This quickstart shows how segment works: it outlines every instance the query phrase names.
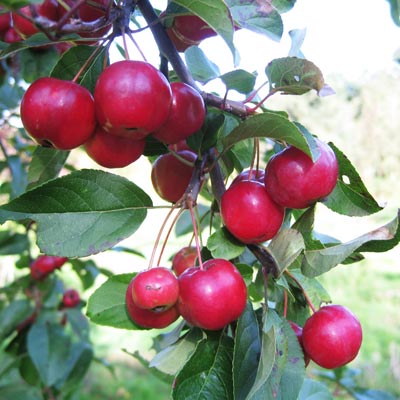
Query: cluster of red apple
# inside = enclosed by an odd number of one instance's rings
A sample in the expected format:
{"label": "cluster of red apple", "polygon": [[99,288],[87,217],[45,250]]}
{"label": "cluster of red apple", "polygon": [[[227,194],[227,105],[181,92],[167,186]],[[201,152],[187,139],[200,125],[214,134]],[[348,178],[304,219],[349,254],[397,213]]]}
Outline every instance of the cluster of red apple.
{"label": "cluster of red apple", "polygon": [[[68,0],[60,2],[56,0],[44,0],[43,2],[25,6],[13,12],[4,12],[0,16],[0,35],[3,40],[8,43],[12,43],[21,41],[39,32],[39,28],[33,21],[33,19],[37,20],[44,19],[54,22],[58,22],[64,18],[63,24],[74,22],[78,20],[86,22],[91,22],[105,16],[108,8],[110,4],[110,0],[95,0],[85,1],[78,5],[78,0]],[[106,34],[112,26],[109,24],[96,30],[80,32],[80,36],[84,38],[99,38]],[[66,49],[66,45],[63,43],[55,47],[62,52]],[[72,11],[67,19],[65,16],[70,10]],[[84,42],[92,44],[97,42],[90,41],[91,42]]]}
{"label": "cluster of red apple", "polygon": [[126,294],[126,305],[129,316],[137,325],[147,328],[162,328],[168,326],[182,316],[189,324],[208,330],[219,330],[237,319],[242,313],[245,307],[247,298],[247,290],[246,285],[240,273],[232,263],[223,259],[211,259],[198,266],[194,266],[197,255],[196,249],[185,247],[174,257],[173,270],[158,266],[140,272],[133,278],[128,286]]}
{"label": "cluster of red apple", "polygon": [[50,274],[57,269],[61,268],[69,259],[65,257],[52,256],[48,255],[41,255],[35,259],[30,265],[30,273],[33,280],[39,281],[44,279]]}
{"label": "cluster of red apple", "polygon": [[181,141],[200,129],[205,117],[205,106],[201,95],[189,85],[179,82],[169,83],[162,73],[149,63],[139,61],[124,60],[112,64],[103,70],[96,83],[93,96],[87,89],[72,81],[67,81],[49,77],[40,78],[31,84],[21,101],[21,119],[26,130],[39,144],[63,150],[70,150],[83,145],[88,155],[100,165],[109,168],[124,167],[135,161],[143,154],[146,136],[151,134],[163,143],[172,144]]}
{"label": "cluster of red apple", "polygon": [[221,215],[225,226],[237,239],[246,244],[257,244],[273,238],[279,230],[284,218],[285,208],[302,209],[310,206],[329,195],[335,187],[338,176],[338,165],[336,157],[331,148],[325,143],[316,138],[320,154],[315,162],[303,152],[291,145],[272,157],[267,164],[265,170],[247,171],[237,177],[223,195],[221,199]]}

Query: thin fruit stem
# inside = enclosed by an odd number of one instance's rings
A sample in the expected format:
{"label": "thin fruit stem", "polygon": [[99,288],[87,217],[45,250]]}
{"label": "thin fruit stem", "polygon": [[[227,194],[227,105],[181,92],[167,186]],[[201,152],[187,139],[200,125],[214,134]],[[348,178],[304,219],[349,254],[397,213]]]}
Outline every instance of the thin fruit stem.
{"label": "thin fruit stem", "polygon": [[153,248],[151,256],[149,262],[148,269],[152,268],[155,256],[156,251],[158,246],[164,229],[168,220],[174,211],[177,207],[177,203],[171,207],[164,220],[156,238]]}
{"label": "thin fruit stem", "polygon": [[130,59],[128,48],[126,38],[126,31],[124,25],[121,29],[123,46],[126,60],[130,60]]}
{"label": "thin fruit stem", "polygon": [[256,154],[256,171],[260,170],[259,169],[260,155],[260,142],[259,138],[255,138]]}
{"label": "thin fruit stem", "polygon": [[137,42],[134,38],[131,31],[127,31],[126,33],[138,51],[145,62],[148,62],[146,57],[142,50],[141,49]]}
{"label": "thin fruit stem", "polygon": [[286,290],[284,290],[284,299],[283,312],[283,316],[286,320],[287,315],[288,303],[288,294]]}
{"label": "thin fruit stem", "polygon": [[264,280],[264,301],[266,306],[268,306],[268,271],[266,267],[262,267],[262,272]]}
{"label": "thin fruit stem", "polygon": [[183,208],[180,208],[178,212],[174,218],[168,230],[164,241],[162,245],[157,263],[158,266],[162,265],[161,264],[161,260],[167,243],[173,228],[175,225],[179,217],[180,217],[184,210]]}
{"label": "thin fruit stem", "polygon": [[194,232],[194,236],[196,244],[196,248],[198,257],[199,266],[202,271],[204,268],[202,260],[200,246],[199,237],[195,215],[193,209],[193,205],[191,201],[187,201],[187,203],[190,213]]}
{"label": "thin fruit stem", "polygon": [[72,80],[72,82],[77,83],[78,79],[85,69],[87,69],[90,64],[93,60],[103,48],[102,46],[96,46],[94,50],[81,67],[76,74]]}
{"label": "thin fruit stem", "polygon": [[297,285],[300,288],[307,303],[311,309],[314,314],[316,311],[316,309],[314,305],[309,297],[307,293],[297,278],[295,278],[293,274],[287,270],[285,272]]}
{"label": "thin fruit stem", "polygon": [[270,91],[265,97],[252,108],[249,108],[249,112],[252,113],[254,113],[257,109],[261,107],[266,100],[274,94],[278,92],[274,90]]}

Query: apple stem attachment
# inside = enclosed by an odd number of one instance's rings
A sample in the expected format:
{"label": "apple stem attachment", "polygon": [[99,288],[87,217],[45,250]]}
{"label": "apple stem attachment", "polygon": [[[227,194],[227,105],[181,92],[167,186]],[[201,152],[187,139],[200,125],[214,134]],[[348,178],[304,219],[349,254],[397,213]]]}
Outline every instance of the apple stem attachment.
{"label": "apple stem attachment", "polygon": [[187,206],[188,206],[191,217],[193,228],[195,241],[199,265],[200,269],[203,270],[204,268],[201,255],[200,243],[199,239],[199,235],[197,227],[197,224],[193,208],[193,204],[192,201],[187,201]]}
{"label": "apple stem attachment", "polygon": [[78,80],[81,75],[87,68],[94,59],[100,52],[103,48],[102,46],[95,46],[93,51],[78,71],[72,80],[72,82],[77,83]]}
{"label": "apple stem attachment", "polygon": [[290,271],[286,270],[285,272],[287,276],[289,276],[296,284],[300,289],[306,301],[313,313],[317,312],[316,311],[316,308],[305,290],[301,284],[298,280]]}

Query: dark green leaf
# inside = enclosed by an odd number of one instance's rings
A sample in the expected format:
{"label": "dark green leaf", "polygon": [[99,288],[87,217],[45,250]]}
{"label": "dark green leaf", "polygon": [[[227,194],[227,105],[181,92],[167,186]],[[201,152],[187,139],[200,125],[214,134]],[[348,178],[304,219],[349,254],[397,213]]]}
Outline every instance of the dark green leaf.
{"label": "dark green leaf", "polygon": [[260,114],[257,114],[247,119],[232,131],[232,132],[222,139],[222,144],[226,150],[238,142],[244,139],[259,137],[265,137],[283,141],[298,148],[310,156],[314,159],[319,155],[315,153],[315,144],[312,138],[308,135],[306,136],[297,125],[281,115],[273,112],[266,111]]}
{"label": "dark green leaf", "polygon": [[16,156],[8,156],[7,159],[8,166],[10,170],[12,175],[11,186],[11,199],[16,197],[25,191],[27,184],[27,178],[25,168],[20,157]]}
{"label": "dark green leaf", "polygon": [[237,325],[235,333],[233,360],[233,370],[234,396],[235,400],[244,400],[251,389],[255,381],[257,371],[258,361],[260,357],[261,347],[260,331],[257,318],[253,310],[252,304],[248,302],[245,310],[237,321]]}
{"label": "dark green leaf", "polygon": [[89,91],[93,92],[97,79],[101,72],[103,71],[107,54],[106,48],[102,48],[95,46],[80,45],[71,47],[68,51],[65,52],[53,69],[51,73],[51,77],[67,80],[72,80],[79,71],[85,65],[84,69],[80,74],[78,82],[82,86],[86,87]]}
{"label": "dark green leaf", "polygon": [[0,110],[11,110],[17,108],[25,91],[18,83],[18,82],[7,80],[4,84],[0,86]]}
{"label": "dark green leaf", "polygon": [[400,231],[399,220],[400,214],[398,214],[395,219],[383,226],[348,242],[335,245],[319,250],[311,250],[305,251],[301,267],[304,274],[309,277],[315,277],[330,270],[339,264],[356,251],[366,251],[377,252],[386,251],[396,246],[400,240]]}
{"label": "dark green leaf", "polygon": [[306,378],[303,383],[299,396],[296,400],[333,400],[333,397],[326,385],[323,384],[323,383]]}
{"label": "dark green leaf", "polygon": [[239,69],[224,74],[219,77],[226,86],[228,90],[235,90],[240,93],[247,94],[251,92],[254,88],[256,80],[256,75],[241,69]]}
{"label": "dark green leaf", "polygon": [[13,233],[9,231],[0,231],[0,255],[6,255],[21,254],[29,250],[30,244],[27,235],[23,234]]}
{"label": "dark green leaf", "polygon": [[244,244],[240,242],[231,235],[227,229],[223,227],[214,232],[207,240],[207,248],[210,250],[213,257],[216,258],[232,259],[237,257],[241,255],[245,249]]}
{"label": "dark green leaf", "polygon": [[146,217],[148,207],[152,205],[151,200],[142,190],[133,183],[124,178],[103,171],[89,170],[81,170],[48,182],[24,194],[7,204],[0,207],[0,221],[31,219],[38,223],[38,245],[43,253],[68,257],[85,256],[103,251],[114,246],[118,242],[133,234]]}
{"label": "dark green leaf", "polygon": [[85,315],[82,312],[80,308],[69,308],[64,310],[67,320],[70,325],[77,338],[84,342],[89,342],[89,322]]}
{"label": "dark green leaf", "polygon": [[37,146],[33,154],[29,165],[28,174],[28,189],[31,189],[57,177],[61,170],[69,154],[68,151],[57,150],[52,148],[48,148]]}
{"label": "dark green leaf", "polygon": [[33,387],[21,381],[18,385],[14,384],[7,385],[3,386],[0,386],[0,398],[6,400],[10,399],[15,400],[43,400],[43,397],[39,388]]}
{"label": "dark green leaf", "polygon": [[212,399],[225,400],[229,400],[233,399],[232,379],[232,364],[233,340],[222,333],[218,334],[209,334],[208,338],[199,342],[193,354],[179,373],[176,378],[176,384],[173,390],[173,400],[207,400]]}
{"label": "dark green leaf", "polygon": [[270,88],[270,92],[275,92],[279,91],[285,94],[301,95],[313,89],[318,93],[324,88],[324,78],[319,68],[309,61],[301,58],[293,57],[286,57],[273,60],[267,66],[265,71],[269,81]]}
{"label": "dark green leaf", "polygon": [[27,348],[29,355],[33,362],[44,384],[49,387],[54,385],[63,378],[69,366],[65,362],[69,355],[71,342],[64,329],[61,325],[42,323],[35,323],[28,332],[27,341]]}
{"label": "dark green leaf", "polygon": [[16,329],[19,323],[20,323],[32,314],[33,308],[28,300],[20,300],[16,300],[12,302],[5,308],[0,311],[0,322],[1,320],[0,329],[0,339],[1,341],[9,334]]}
{"label": "dark green leaf", "polygon": [[324,202],[327,207],[338,213],[351,216],[363,216],[372,214],[381,210],[382,208],[371,195],[368,191],[354,167],[345,155],[335,146],[331,143],[328,143],[334,151],[339,164],[339,176],[337,185],[333,191]]}
{"label": "dark green leaf", "polygon": [[[265,35],[273,40],[278,41],[281,39],[283,32],[283,24],[282,19],[279,13],[275,8],[275,4],[273,4],[269,1],[262,2],[254,0],[227,0],[226,2],[230,9],[234,20],[242,27],[255,32]],[[278,6],[282,6],[284,2],[276,2]]]}
{"label": "dark green leaf", "polygon": [[46,49],[34,50],[29,49],[22,51],[20,55],[21,71],[23,79],[27,82],[31,83],[37,79],[42,78],[40,77],[48,76],[51,70],[54,66],[59,58],[59,54],[55,48],[50,48]]}
{"label": "dark green leaf", "polygon": [[81,281],[84,289],[90,288],[94,283],[97,277],[101,272],[98,267],[92,259],[70,259],[69,262],[74,270],[77,274]]}
{"label": "dark green leaf", "polygon": [[209,60],[204,53],[198,46],[193,46],[185,51],[185,57],[186,63],[188,68],[192,74],[194,79],[200,82],[205,83],[218,77],[220,73],[218,66]]}
{"label": "dark green leaf", "polygon": [[93,322],[100,325],[111,326],[115,328],[136,330],[141,328],[135,325],[128,316],[126,309],[125,296],[128,285],[134,275],[132,274],[121,274],[119,275],[115,275],[110,278],[97,289],[89,298],[87,308],[87,315],[90,319]]}
{"label": "dark green leaf", "polygon": [[222,37],[230,49],[235,59],[236,59],[236,52],[233,41],[233,37],[234,29],[229,8],[228,7],[223,0],[201,0],[197,1],[187,0],[173,0],[173,3],[185,8],[205,21],[208,25],[211,28]]}

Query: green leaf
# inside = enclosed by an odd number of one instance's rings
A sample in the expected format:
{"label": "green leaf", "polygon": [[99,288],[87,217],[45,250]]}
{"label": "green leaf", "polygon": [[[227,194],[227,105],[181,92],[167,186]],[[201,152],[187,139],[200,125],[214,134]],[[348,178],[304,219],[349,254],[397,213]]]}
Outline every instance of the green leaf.
{"label": "green leaf", "polygon": [[8,335],[15,330],[19,323],[20,323],[32,314],[33,308],[28,300],[20,300],[16,300],[12,302],[5,308],[0,311],[0,322],[1,320],[0,329],[0,342]]}
{"label": "green leaf", "polygon": [[400,5],[398,0],[386,0],[389,2],[390,6],[390,12],[393,22],[398,26],[400,26]]}
{"label": "green leaf", "polygon": [[371,195],[368,191],[354,167],[348,159],[336,146],[329,142],[330,146],[334,151],[339,164],[339,175],[337,184],[333,191],[324,202],[325,205],[332,210],[340,214],[351,216],[364,216],[372,214],[382,210],[382,208]]}
{"label": "green leaf", "polygon": [[226,228],[223,227],[214,232],[207,240],[207,248],[210,250],[213,257],[216,258],[232,259],[238,257],[243,253],[245,249],[245,245],[233,237]]}
{"label": "green leaf", "polygon": [[110,326],[115,328],[124,329],[136,330],[141,328],[135,325],[129,317],[126,310],[125,296],[127,288],[134,274],[122,274],[118,275],[115,275],[110,278],[97,289],[89,298],[87,306],[87,315],[93,323],[101,325]]}
{"label": "green leaf", "polygon": [[301,58],[293,57],[285,57],[283,58],[275,59],[268,64],[265,71],[269,81],[270,88],[270,92],[276,92],[280,91],[284,94],[300,95],[314,89],[318,94],[323,89],[325,84],[323,76],[319,68],[309,61]]}
{"label": "green leaf", "polygon": [[272,0],[271,3],[272,5],[278,12],[283,13],[284,13],[292,9],[294,6],[296,2],[296,0]]}
{"label": "green leaf", "polygon": [[13,233],[9,231],[0,231],[0,255],[8,255],[21,254],[28,251],[30,247],[30,242],[29,244],[28,235],[24,234]]}
{"label": "green leaf", "polygon": [[190,330],[185,336],[175,343],[165,348],[156,354],[150,362],[149,365],[150,368],[155,368],[166,374],[172,375],[176,375],[181,369],[195,350],[198,342],[204,337],[201,330],[195,328]]}
{"label": "green leaf", "polygon": [[255,382],[259,357],[261,352],[261,346],[260,331],[257,319],[253,309],[252,304],[248,302],[245,310],[237,321],[237,325],[235,333],[233,360],[233,378],[234,396],[235,400],[244,400]]}
{"label": "green leaf", "polygon": [[[261,2],[256,0],[225,0],[230,9],[234,19],[241,27],[266,36],[275,41],[280,41],[283,33],[283,21],[278,11],[270,1]],[[278,7],[284,3],[279,1],[274,3],[276,3]]]}
{"label": "green leaf", "polygon": [[303,383],[302,387],[297,400],[333,400],[333,397],[327,386],[320,382],[306,378]]}
{"label": "green leaf", "polygon": [[208,59],[204,52],[200,48],[196,46],[192,46],[184,52],[186,64],[194,79],[204,84],[205,83],[218,77],[219,77],[220,73],[218,66]]}
{"label": "green leaf", "polygon": [[7,163],[12,175],[11,186],[11,199],[16,197],[25,191],[27,184],[27,178],[24,164],[22,163],[22,159],[18,156],[8,156],[6,159]]}
{"label": "green leaf", "polygon": [[23,79],[27,82],[30,83],[44,76],[48,76],[51,70],[54,66],[59,58],[59,54],[55,48],[49,48],[38,51],[29,49],[22,51],[20,55],[21,71]]}
{"label": "green leaf", "polygon": [[298,257],[305,247],[304,241],[301,233],[296,230],[292,229],[282,229],[271,241],[268,246],[268,250],[274,259],[276,265],[279,271],[281,275],[294,261]]}
{"label": "green leaf", "polygon": [[[84,65],[86,65],[84,69],[80,74],[78,83],[87,88],[92,94],[98,77],[103,70],[108,56],[106,47],[91,46],[85,45],[80,45],[78,46],[73,46],[63,54],[51,72],[51,77],[67,80],[72,80]],[[87,66],[88,59],[90,61]]]}
{"label": "green leaf", "polygon": [[233,41],[234,28],[231,17],[230,10],[223,0],[202,0],[198,1],[186,0],[173,0],[173,3],[185,8],[192,13],[196,15],[206,22],[217,34],[219,34],[226,43],[231,51],[236,62],[236,52]]}
{"label": "green leaf", "polygon": [[219,77],[226,86],[228,90],[235,90],[242,94],[247,94],[251,92],[254,88],[256,80],[256,75],[241,69],[231,71],[224,74]]}
{"label": "green leaf", "polygon": [[69,153],[68,151],[57,150],[52,148],[48,148],[37,146],[35,149],[30,162],[28,172],[28,189],[31,189],[57,177],[65,163]]}
{"label": "green leaf", "polygon": [[15,383],[13,384],[2,386],[0,386],[0,398],[6,400],[6,399],[19,400],[43,400],[43,397],[39,388],[33,387],[29,385],[24,382],[19,382],[17,386]]}
{"label": "green leaf", "polygon": [[392,221],[385,225],[348,242],[335,245],[322,249],[305,251],[303,257],[301,269],[304,274],[309,277],[316,277],[330,270],[342,262],[355,251],[364,252],[362,251],[378,252],[387,251],[397,245],[400,240],[400,229],[399,224],[400,210],[398,214]]}
{"label": "green leaf", "polygon": [[65,362],[69,355],[71,342],[64,329],[61,325],[42,323],[39,322],[32,325],[28,333],[27,340],[27,347],[28,353],[36,368],[44,385],[49,387],[55,385],[64,376],[68,366]]}
{"label": "green leaf", "polygon": [[226,400],[233,400],[232,377],[232,364],[233,340],[222,333],[218,334],[214,333],[210,333],[207,339],[200,341],[191,357],[176,377],[176,384],[173,390],[172,396],[174,400],[207,400],[211,399]]}
{"label": "green leaf", "polygon": [[152,206],[151,199],[138,186],[124,178],[103,171],[91,170],[81,170],[48,182],[23,194],[19,197],[0,207],[0,223],[11,220],[33,219],[38,225],[38,245],[42,253],[70,257],[79,257],[97,253],[112,247],[120,241],[133,234],[145,219],[147,212],[147,208]]}
{"label": "green leaf", "polygon": [[396,397],[389,393],[380,390],[366,389],[358,389],[350,391],[355,400],[396,400]]}

